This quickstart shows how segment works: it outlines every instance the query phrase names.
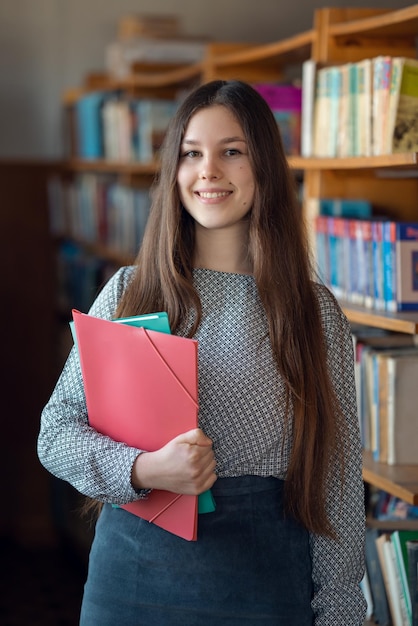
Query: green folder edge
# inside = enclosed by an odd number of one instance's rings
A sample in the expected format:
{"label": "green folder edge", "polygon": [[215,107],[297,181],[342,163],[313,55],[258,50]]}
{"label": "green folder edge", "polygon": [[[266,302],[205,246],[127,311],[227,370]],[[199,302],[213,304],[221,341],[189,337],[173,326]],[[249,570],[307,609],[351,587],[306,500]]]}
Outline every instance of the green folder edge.
{"label": "green folder edge", "polygon": [[[139,315],[115,319],[113,321],[134,326],[141,327],[150,330],[171,334],[170,324],[169,326],[168,316],[166,312],[159,312],[155,313]],[[198,496],[198,514],[209,513],[215,511],[216,507],[214,499],[211,490],[208,490]],[[75,347],[77,347],[77,342],[74,324],[71,320],[69,323]]]}

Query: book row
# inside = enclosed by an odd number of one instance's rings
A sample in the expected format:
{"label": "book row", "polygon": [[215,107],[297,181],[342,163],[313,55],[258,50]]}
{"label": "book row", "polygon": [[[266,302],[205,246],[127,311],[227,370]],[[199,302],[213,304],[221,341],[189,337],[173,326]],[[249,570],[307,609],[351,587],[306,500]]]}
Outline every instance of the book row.
{"label": "book row", "polygon": [[96,91],[85,95],[77,101],[74,111],[74,130],[72,134],[76,155],[81,158],[92,159],[100,159],[147,162],[152,162],[156,157],[166,131],[168,123],[178,106],[179,99],[136,99],[124,94],[117,92]]}
{"label": "book row", "polygon": [[337,298],[375,310],[398,311],[418,310],[418,222],[402,222],[384,218],[359,219],[320,214],[315,218],[314,231],[315,253],[319,277],[333,291]]}
{"label": "book row", "polygon": [[306,117],[304,131],[312,136],[304,139],[302,156],[337,157],[368,156],[414,151],[418,150],[418,60],[401,57],[381,56],[350,62],[336,66],[317,67],[313,61],[306,61],[303,70],[303,109]]}
{"label": "book row", "polygon": [[352,328],[355,353],[355,370],[358,412],[362,444],[363,448],[371,453],[375,461],[392,465],[407,465],[416,463],[416,432],[418,432],[418,415],[415,410],[416,384],[418,377],[418,346],[413,335],[385,331],[353,324]]}
{"label": "book row", "polygon": [[121,184],[112,176],[89,174],[85,173],[68,180],[52,176],[48,184],[50,220],[50,230],[56,236],[72,237],[81,241],[102,244],[116,253],[128,255],[135,255],[141,243],[149,212],[150,199],[148,190],[129,187]]}
{"label": "book row", "polygon": [[366,531],[366,542],[365,546],[366,568],[365,575],[361,585],[369,607],[369,618],[373,617],[380,626],[418,626],[418,603],[417,580],[418,558],[418,531],[397,530],[389,533],[381,532],[369,527]]}
{"label": "book row", "polygon": [[[174,99],[144,98],[136,99],[122,92],[95,91],[84,95],[77,102],[74,109],[74,122],[73,143],[77,157],[89,159],[102,159],[128,161],[151,162],[158,157],[158,153],[169,122],[184,95],[182,91]],[[254,86],[265,99],[270,106],[281,131],[285,152],[290,155],[300,154],[302,91],[300,86],[291,84],[255,84]]]}
{"label": "book row", "polygon": [[107,282],[116,269],[114,265],[90,253],[72,241],[64,240],[60,243],[57,252],[56,273],[57,295],[57,309],[66,320],[73,308],[84,312],[89,310],[101,286]]}

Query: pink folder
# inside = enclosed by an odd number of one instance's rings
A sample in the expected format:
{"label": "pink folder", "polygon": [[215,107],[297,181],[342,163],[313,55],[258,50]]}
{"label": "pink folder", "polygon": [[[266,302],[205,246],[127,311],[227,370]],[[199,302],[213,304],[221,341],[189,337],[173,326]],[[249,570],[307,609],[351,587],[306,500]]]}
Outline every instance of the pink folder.
{"label": "pink folder", "polygon": [[[173,335],[104,320],[73,310],[73,316],[85,391],[89,422],[95,429],[117,441],[148,451],[155,451],[178,435],[198,426],[197,341]],[[121,507],[187,540],[196,540],[197,530],[197,496],[180,495],[160,490],[153,490],[146,500],[139,500]]]}

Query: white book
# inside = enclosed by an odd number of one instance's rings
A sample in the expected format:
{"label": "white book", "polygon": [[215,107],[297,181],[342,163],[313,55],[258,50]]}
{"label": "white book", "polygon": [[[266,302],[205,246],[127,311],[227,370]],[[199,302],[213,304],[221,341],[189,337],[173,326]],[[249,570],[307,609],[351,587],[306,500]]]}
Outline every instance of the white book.
{"label": "white book", "polygon": [[313,155],[313,139],[314,117],[315,89],[317,62],[312,59],[307,59],[302,65],[302,100],[301,123],[301,155],[304,157],[309,157]]}

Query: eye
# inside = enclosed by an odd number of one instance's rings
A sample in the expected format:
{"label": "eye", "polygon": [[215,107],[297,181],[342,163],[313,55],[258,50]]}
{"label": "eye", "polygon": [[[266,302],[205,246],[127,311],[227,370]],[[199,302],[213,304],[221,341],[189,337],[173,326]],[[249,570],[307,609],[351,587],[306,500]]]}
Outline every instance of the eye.
{"label": "eye", "polygon": [[200,156],[200,152],[196,150],[187,150],[183,152],[180,154],[181,158],[190,158],[192,159],[198,157],[196,156]]}
{"label": "eye", "polygon": [[225,151],[225,155],[228,156],[232,156],[241,155],[242,153],[239,149],[235,148],[230,148]]}

